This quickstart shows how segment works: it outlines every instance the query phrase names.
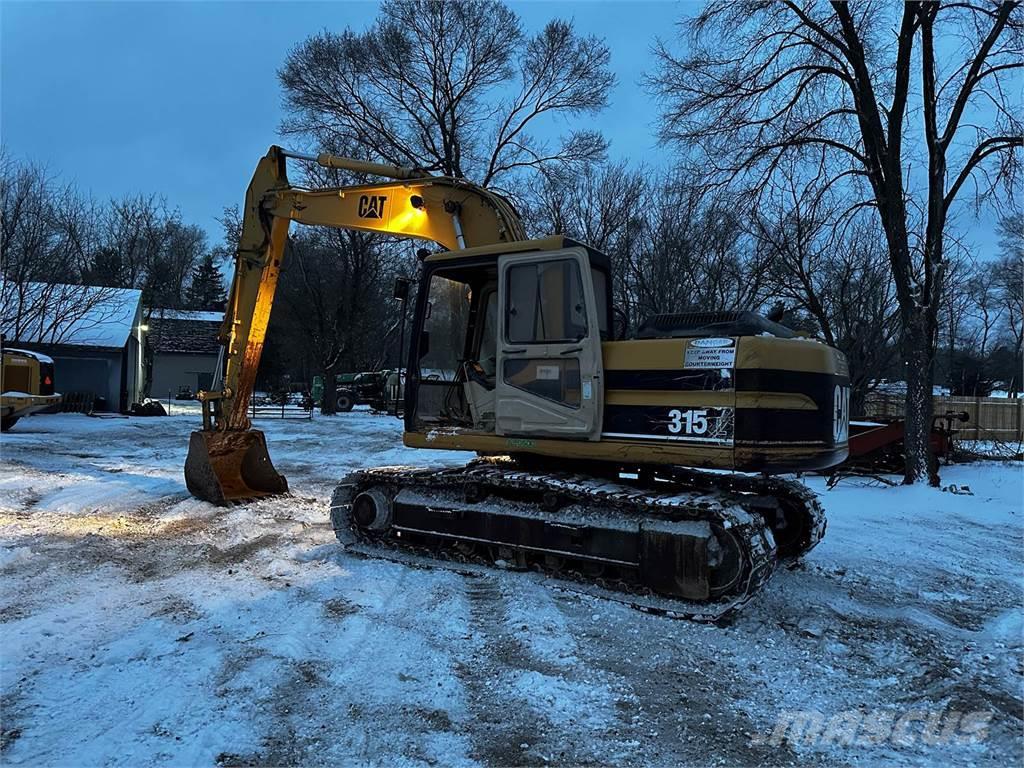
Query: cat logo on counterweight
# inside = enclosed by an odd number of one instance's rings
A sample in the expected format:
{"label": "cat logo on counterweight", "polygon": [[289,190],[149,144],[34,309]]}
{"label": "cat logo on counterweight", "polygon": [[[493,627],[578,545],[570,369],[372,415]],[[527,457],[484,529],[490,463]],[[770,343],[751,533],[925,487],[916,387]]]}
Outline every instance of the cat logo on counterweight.
{"label": "cat logo on counterweight", "polygon": [[383,219],[384,207],[387,197],[383,195],[363,195],[359,197],[358,208],[358,216],[362,218],[375,219]]}

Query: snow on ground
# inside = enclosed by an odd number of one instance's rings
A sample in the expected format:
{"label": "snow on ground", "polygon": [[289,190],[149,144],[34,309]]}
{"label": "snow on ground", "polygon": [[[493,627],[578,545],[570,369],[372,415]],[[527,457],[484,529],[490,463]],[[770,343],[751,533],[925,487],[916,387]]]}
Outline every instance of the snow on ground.
{"label": "snow on ground", "polygon": [[356,556],[338,547],[326,517],[334,483],[352,468],[380,465],[459,463],[466,455],[403,449],[398,421],[363,411],[310,421],[262,420],[276,465],[289,479],[293,494],[223,510],[188,497],[180,473],[196,411],[175,405],[171,418],[94,419],[80,415],[39,416],[22,421],[0,444],[0,693],[2,697],[2,761],[4,765],[493,764],[949,764],[1018,765],[1024,757],[1022,616],[1024,529],[1022,465],[985,463],[944,469],[945,491],[846,481],[828,492],[818,477],[808,481],[822,496],[830,518],[828,535],[800,568],[780,572],[729,626],[708,626],[643,614],[615,603],[552,588],[533,576],[506,571],[471,576]]}

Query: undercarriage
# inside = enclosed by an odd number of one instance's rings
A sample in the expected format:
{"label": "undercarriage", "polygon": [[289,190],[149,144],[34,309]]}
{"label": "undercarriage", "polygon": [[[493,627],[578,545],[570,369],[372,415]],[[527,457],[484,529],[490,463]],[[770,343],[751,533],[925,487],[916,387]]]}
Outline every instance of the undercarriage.
{"label": "undercarriage", "polygon": [[570,588],[581,588],[649,610],[705,621],[717,621],[743,607],[769,578],[777,563],[794,560],[815,546],[824,534],[825,517],[813,494],[797,483],[780,479],[711,473],[667,467],[649,468],[587,467],[542,471],[507,458],[487,458],[459,468],[433,469],[390,467],[358,471],[348,476],[333,494],[331,515],[333,526],[342,542],[355,542],[367,551],[426,557],[436,562],[510,566],[558,578]]}

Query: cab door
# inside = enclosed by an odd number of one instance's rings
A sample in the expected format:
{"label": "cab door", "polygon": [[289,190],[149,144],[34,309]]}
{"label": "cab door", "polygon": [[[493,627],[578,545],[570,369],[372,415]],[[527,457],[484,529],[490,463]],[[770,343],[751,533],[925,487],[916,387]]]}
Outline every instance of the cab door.
{"label": "cab door", "polygon": [[589,440],[600,440],[603,396],[600,328],[589,261],[582,248],[541,254],[510,254],[499,258],[499,332],[496,377],[496,431],[498,435],[541,437],[558,437]]}

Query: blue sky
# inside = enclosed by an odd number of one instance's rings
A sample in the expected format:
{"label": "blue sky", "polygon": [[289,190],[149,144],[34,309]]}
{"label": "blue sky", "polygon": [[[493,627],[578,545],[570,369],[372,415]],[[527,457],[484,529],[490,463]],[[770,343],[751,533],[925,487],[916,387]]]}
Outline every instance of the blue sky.
{"label": "blue sky", "polygon": [[[220,236],[215,219],[226,205],[241,203],[253,166],[269,145],[278,141],[280,91],[275,74],[289,48],[322,28],[365,27],[375,15],[376,2],[75,2],[1,2],[0,7],[0,127],[4,146],[15,156],[43,163],[52,171],[103,198],[136,192],[157,193],[182,210],[184,218]],[[654,138],[655,106],[637,83],[653,64],[650,49],[655,34],[673,35],[672,25],[686,9],[686,3],[552,3],[512,3],[528,30],[536,30],[552,17],[573,17],[579,31],[608,38],[619,83],[600,119],[600,128],[612,141],[613,153],[652,163],[661,162]]]}
{"label": "blue sky", "polygon": [[[278,137],[277,131],[282,115],[276,71],[291,47],[322,28],[365,27],[376,14],[376,2],[0,2],[0,140],[13,156],[38,162],[100,198],[141,192],[161,195],[181,210],[186,221],[204,226],[216,240],[220,233],[215,219],[226,205],[240,204],[255,162]],[[581,33],[598,35],[609,42],[618,85],[597,125],[612,142],[611,154],[658,165],[669,160],[654,140],[657,106],[639,83],[655,64],[650,51],[655,37],[673,38],[675,21],[699,7],[697,1],[619,2],[511,2],[530,32],[554,17],[572,18]],[[991,254],[996,242],[990,215],[978,220],[967,214],[962,223],[980,256]]]}

